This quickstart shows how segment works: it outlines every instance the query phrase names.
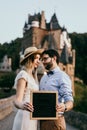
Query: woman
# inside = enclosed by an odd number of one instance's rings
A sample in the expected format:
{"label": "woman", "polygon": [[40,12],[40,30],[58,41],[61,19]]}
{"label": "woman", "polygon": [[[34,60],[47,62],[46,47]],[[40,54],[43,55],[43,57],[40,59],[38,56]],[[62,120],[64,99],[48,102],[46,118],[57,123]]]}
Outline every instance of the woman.
{"label": "woman", "polygon": [[25,48],[24,57],[21,61],[22,62],[20,62],[24,69],[20,71],[16,77],[14,86],[16,89],[16,97],[14,101],[14,105],[19,109],[14,120],[13,129],[11,130],[37,130],[37,120],[30,120],[30,112],[33,112],[34,111],[34,107],[33,106],[30,102],[30,91],[33,90],[39,90],[37,79],[37,77],[36,70],[38,66],[40,61],[39,62],[40,58],[40,54],[42,53],[42,49],[38,49],[35,47],[30,47],[26,49]]}

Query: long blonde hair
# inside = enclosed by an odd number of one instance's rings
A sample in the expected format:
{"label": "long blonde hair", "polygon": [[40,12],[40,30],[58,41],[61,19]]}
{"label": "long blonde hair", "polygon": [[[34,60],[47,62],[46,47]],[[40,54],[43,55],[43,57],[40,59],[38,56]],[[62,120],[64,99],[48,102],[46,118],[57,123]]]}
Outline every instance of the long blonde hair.
{"label": "long blonde hair", "polygon": [[26,59],[24,64],[25,68],[32,69],[32,73],[33,77],[38,84],[37,72],[37,69],[35,68],[33,68],[33,63],[36,56],[36,54],[33,54]]}

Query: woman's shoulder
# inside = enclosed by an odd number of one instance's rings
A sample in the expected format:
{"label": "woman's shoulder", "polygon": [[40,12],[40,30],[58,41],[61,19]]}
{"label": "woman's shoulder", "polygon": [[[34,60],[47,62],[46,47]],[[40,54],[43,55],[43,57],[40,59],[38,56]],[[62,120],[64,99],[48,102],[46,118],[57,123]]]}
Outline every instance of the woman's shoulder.
{"label": "woman's shoulder", "polygon": [[16,80],[22,78],[27,79],[28,75],[26,71],[24,70],[22,70],[17,74],[16,79]]}
{"label": "woman's shoulder", "polygon": [[27,72],[23,69],[24,70],[20,70],[18,74],[18,75],[23,74],[27,74]]}
{"label": "woman's shoulder", "polygon": [[19,79],[26,79],[24,80],[28,81],[28,77],[26,71],[22,70],[20,70],[17,75],[15,79],[14,86],[15,89],[17,87],[17,83]]}

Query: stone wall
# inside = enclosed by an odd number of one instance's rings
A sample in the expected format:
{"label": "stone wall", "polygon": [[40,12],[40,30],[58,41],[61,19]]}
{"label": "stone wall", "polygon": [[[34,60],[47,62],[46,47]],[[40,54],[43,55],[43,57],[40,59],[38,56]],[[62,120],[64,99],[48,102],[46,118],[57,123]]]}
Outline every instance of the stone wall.
{"label": "stone wall", "polygon": [[[87,130],[87,114],[82,113],[80,112],[70,111],[65,113],[65,118],[67,123],[78,128],[80,129],[78,130]],[[0,100],[0,120],[1,120],[11,113],[13,110],[13,100],[15,96],[11,96],[11,97],[3,99]]]}
{"label": "stone wall", "polygon": [[11,97],[3,99],[0,100],[0,120],[1,120],[11,113],[13,110],[13,102],[14,96],[11,96]]}
{"label": "stone wall", "polygon": [[81,130],[87,130],[87,114],[81,113],[82,112],[69,111],[70,112],[66,112],[65,115],[66,122],[69,123],[69,124],[74,126],[80,129]]}

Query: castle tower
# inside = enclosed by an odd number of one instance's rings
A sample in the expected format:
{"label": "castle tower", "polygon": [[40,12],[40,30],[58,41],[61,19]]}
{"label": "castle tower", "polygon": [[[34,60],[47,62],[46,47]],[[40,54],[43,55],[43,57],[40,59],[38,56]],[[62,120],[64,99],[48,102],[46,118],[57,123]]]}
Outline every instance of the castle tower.
{"label": "castle tower", "polygon": [[45,29],[46,29],[46,24],[44,11],[42,11],[41,18],[40,28]]}

